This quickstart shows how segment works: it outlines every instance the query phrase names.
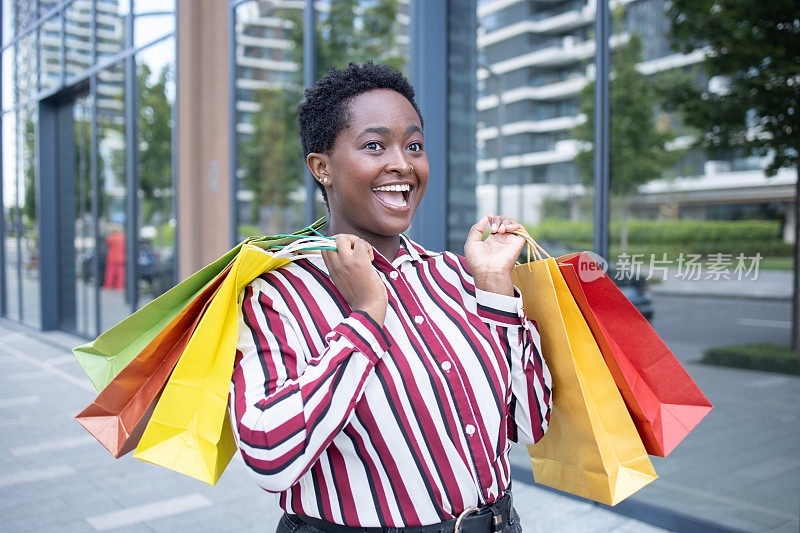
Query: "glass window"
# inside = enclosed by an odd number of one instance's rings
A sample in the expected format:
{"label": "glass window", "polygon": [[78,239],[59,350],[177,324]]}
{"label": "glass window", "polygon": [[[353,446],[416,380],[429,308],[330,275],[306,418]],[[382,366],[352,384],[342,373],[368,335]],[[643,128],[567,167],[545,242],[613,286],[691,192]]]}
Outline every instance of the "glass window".
{"label": "glass window", "polygon": [[[38,16],[41,17],[52,13],[58,6],[63,0],[38,0],[39,7]],[[28,1],[28,2],[17,0],[16,1],[17,4],[22,4],[26,3],[33,4],[33,2]]]}
{"label": "glass window", "polygon": [[95,334],[97,321],[96,296],[97,286],[94,281],[99,277],[95,272],[102,272],[105,266],[96,255],[97,249],[95,239],[92,200],[94,196],[91,177],[91,139],[93,99],[90,94],[76,100],[73,106],[73,116],[75,132],[75,194],[74,227],[74,251],[75,271],[74,288],[61,288],[69,294],[74,294],[74,305],[62,310],[62,327],[75,333],[89,337]]}
{"label": "glass window", "polygon": [[173,33],[175,29],[175,18],[173,14],[136,14],[134,20],[134,46],[139,47],[143,46],[170,33]]}
{"label": "glass window", "polygon": [[13,108],[16,103],[16,95],[14,79],[15,75],[15,61],[16,47],[12,46],[2,51],[2,57],[0,67],[0,84],[2,87],[2,105],[3,111]]}
{"label": "glass window", "polygon": [[[624,266],[616,273],[624,285],[634,280],[653,294],[632,293],[638,305],[651,307],[652,325],[716,407],[666,459],[653,458],[660,478],[634,495],[633,499],[741,531],[793,530],[798,528],[798,498],[786,494],[798,494],[796,456],[797,426],[778,423],[783,416],[794,416],[786,401],[792,390],[789,377],[738,368],[722,368],[702,364],[710,350],[722,348],[728,354],[746,353],[742,345],[759,344],[759,354],[787,350],[790,338],[791,305],[788,301],[740,299],[745,291],[774,298],[778,286],[786,287],[790,296],[792,248],[786,231],[794,199],[782,194],[775,183],[764,175],[765,158],[750,159],[738,149],[685,150],[701,132],[689,130],[680,119],[701,108],[705,114],[693,117],[700,123],[711,120],[707,109],[690,101],[683,116],[666,111],[665,101],[675,96],[659,88],[694,82],[700,92],[708,90],[706,79],[689,75],[703,70],[699,61],[690,65],[686,74],[662,61],[644,75],[631,66],[672,55],[663,3],[647,0],[626,5],[617,31],[626,31],[631,38],[612,52],[611,107],[611,258]],[[776,289],[759,292],[763,279],[774,280]],[[752,52],[757,57],[770,55],[754,42]],[[794,169],[784,169],[786,183],[793,183]],[[748,398],[757,398],[758,408],[751,411]],[[713,291],[713,300],[700,297]]]}
{"label": "glass window", "polygon": [[17,204],[20,208],[21,224],[20,242],[23,302],[22,321],[34,327],[41,327],[39,245],[39,223],[37,214],[38,188],[36,129],[38,117],[35,108],[31,107],[20,111],[17,124],[18,128],[17,133],[19,141],[19,185],[17,199]]}
{"label": "glass window", "polygon": [[36,44],[36,32],[28,33],[25,37],[20,38],[16,46],[15,86],[17,94],[17,102],[23,103],[36,96],[37,92],[37,74],[36,67],[37,63]]}
{"label": "glass window", "polygon": [[167,12],[175,12],[175,0],[133,0],[134,15],[138,15],[150,13]]}
{"label": "glass window", "polygon": [[2,45],[4,46],[12,40],[15,34],[14,15],[14,0],[2,0],[0,19],[2,22],[2,26],[1,30],[2,34]]}
{"label": "glass window", "polygon": [[[282,233],[304,225],[306,192],[304,186],[305,166],[297,128],[296,106],[302,98],[303,30],[303,4],[271,4],[263,2],[246,2],[236,7],[236,110],[238,231],[241,236],[256,233]],[[317,50],[317,77],[321,77],[333,66],[340,68],[352,61],[363,62],[369,59],[386,64],[407,72],[408,62],[409,5],[405,2],[371,2],[343,3],[318,1]],[[326,213],[320,192],[315,190],[316,217]]]}
{"label": "glass window", "polygon": [[63,58],[62,47],[63,38],[62,37],[62,28],[63,19],[57,16],[53,16],[43,23],[37,31],[39,40],[39,72],[40,90],[45,91],[55,89],[62,83],[62,62]]}
{"label": "glass window", "polygon": [[69,79],[83,74],[91,65],[92,59],[92,45],[93,41],[91,20],[92,16],[91,2],[75,2],[66,7],[64,14],[65,23],[64,27],[65,63],[67,81],[69,84]]}
{"label": "glass window", "polygon": [[96,5],[96,29],[97,51],[97,59],[99,62],[117,54],[124,49],[125,25],[125,12],[120,10],[127,2],[118,2],[98,1]]}
{"label": "glass window", "polygon": [[[303,183],[305,166],[298,133],[296,107],[302,96],[302,8],[279,7],[260,2],[247,2],[236,7],[236,86],[240,91],[236,100],[237,178],[238,229],[240,236],[265,233],[282,233],[303,226],[305,193]],[[253,36],[264,27],[288,30],[287,38],[267,39]],[[290,59],[276,61],[269,58],[274,50],[285,51]]]}
{"label": "glass window", "polygon": [[174,209],[173,164],[173,107],[175,103],[174,54],[174,39],[169,39],[142,51],[136,57],[138,88],[138,130],[139,214],[138,257],[139,297],[137,305],[142,306],[174,285],[176,220]]}
{"label": "glass window", "polygon": [[5,234],[4,236],[6,304],[6,311],[9,318],[20,319],[21,281],[21,251],[20,247],[21,223],[21,216],[18,199],[19,195],[18,171],[19,159],[16,112],[4,113],[2,118],[3,166],[3,210]]}
{"label": "glass window", "polygon": [[99,216],[100,229],[99,256],[101,260],[101,330],[105,330],[125,318],[130,312],[129,297],[126,293],[126,272],[130,261],[126,252],[126,229],[127,211],[125,114],[124,109],[124,62],[118,62],[109,68],[101,71],[98,75],[97,100],[97,140],[99,192],[100,211]]}

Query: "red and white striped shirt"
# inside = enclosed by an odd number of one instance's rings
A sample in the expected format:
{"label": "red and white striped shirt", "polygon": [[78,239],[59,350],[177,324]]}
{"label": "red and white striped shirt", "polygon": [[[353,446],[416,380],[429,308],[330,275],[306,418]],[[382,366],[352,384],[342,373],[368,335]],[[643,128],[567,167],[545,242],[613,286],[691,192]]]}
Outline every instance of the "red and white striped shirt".
{"label": "red and white striped shirt", "polygon": [[283,510],[345,525],[398,527],[433,524],[458,516],[464,508],[493,502],[510,483],[509,449],[512,441],[532,444],[541,438],[547,428],[551,407],[551,378],[540,352],[537,328],[524,316],[521,299],[477,290],[464,258],[448,252],[431,253],[401,235],[402,247],[392,263],[376,252],[374,264],[388,291],[388,307],[383,329],[364,312],[352,311],[331,282],[322,258],[298,260],[254,280],[241,294],[240,333],[230,395],[232,423],[243,459],[265,491],[278,492]]}

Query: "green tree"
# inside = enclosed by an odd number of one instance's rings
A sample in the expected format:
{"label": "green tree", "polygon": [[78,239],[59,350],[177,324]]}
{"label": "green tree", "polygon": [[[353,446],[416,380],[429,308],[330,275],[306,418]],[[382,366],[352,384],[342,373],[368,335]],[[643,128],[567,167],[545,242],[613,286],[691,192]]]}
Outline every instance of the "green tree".
{"label": "green tree", "polygon": [[[663,176],[676,162],[680,152],[666,150],[666,144],[676,136],[668,125],[669,121],[657,116],[658,91],[652,80],[637,70],[636,66],[641,60],[641,41],[639,35],[633,34],[628,42],[613,53],[610,80],[610,192],[619,200],[621,207],[621,247],[624,252],[627,248],[627,218],[631,197],[641,185]],[[595,81],[590,81],[580,93],[580,110],[586,117],[586,121],[575,128],[575,137],[587,147],[581,150],[575,159],[582,182],[589,187],[593,185],[594,152],[592,146],[594,138],[594,101]]]}
{"label": "green tree", "polygon": [[[255,194],[255,201],[251,202],[250,222],[254,224],[259,221],[261,205],[282,206],[288,201],[288,195],[303,183],[304,161],[299,140],[296,102],[300,100],[299,90],[262,89],[257,91],[255,101],[259,104],[260,110],[252,116],[251,124],[253,129],[252,133],[244,139],[240,146],[240,164],[244,172],[243,180],[244,186]],[[281,210],[277,208],[273,222],[279,227],[281,223]]]}
{"label": "green tree", "polygon": [[684,113],[686,121],[701,132],[697,139],[699,145],[716,150],[735,150],[770,158],[765,174],[772,176],[782,167],[794,166],[798,172],[794,205],[795,221],[795,252],[792,347],[800,353],[800,165],[800,53],[800,12],[796,0],[673,0],[668,11],[671,22],[671,33],[677,49],[685,53],[701,48],[707,51],[702,67],[706,79],[715,78],[721,82],[717,90],[711,91],[704,85],[687,81],[674,86],[671,95],[672,103]]}
{"label": "green tree", "polygon": [[[362,63],[368,60],[387,65],[397,70],[405,71],[407,64],[406,57],[399,53],[398,40],[400,29],[397,17],[399,11],[398,0],[377,0],[367,4],[362,8],[363,0],[338,0],[331,3],[329,12],[320,19],[316,26],[317,59],[316,70],[316,78],[324,76],[332,67],[343,68],[351,61]],[[301,66],[303,57],[303,34],[302,13],[294,12],[290,18],[294,22],[288,38],[293,42],[292,59]]]}
{"label": "green tree", "polygon": [[172,167],[172,105],[167,96],[166,89],[171,73],[171,65],[164,65],[155,80],[150,81],[152,73],[148,65],[141,63],[137,68],[139,109],[138,114],[139,172],[140,189],[142,193],[141,214],[143,222],[147,224],[151,222],[155,213],[171,213]]}

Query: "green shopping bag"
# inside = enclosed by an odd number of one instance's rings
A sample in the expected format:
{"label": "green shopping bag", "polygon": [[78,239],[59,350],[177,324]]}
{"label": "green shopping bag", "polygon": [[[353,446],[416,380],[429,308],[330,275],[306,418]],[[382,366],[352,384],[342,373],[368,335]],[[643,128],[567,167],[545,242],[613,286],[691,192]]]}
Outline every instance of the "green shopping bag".
{"label": "green shopping bag", "polygon": [[143,307],[90,342],[72,349],[74,354],[98,392],[105,388],[117,374],[135,358],[180,312],[235,260],[243,245],[250,244],[264,248],[289,243],[301,237],[316,234],[325,223],[325,219],[320,219],[310,226],[290,235],[249,237],[218,259],[189,277]]}

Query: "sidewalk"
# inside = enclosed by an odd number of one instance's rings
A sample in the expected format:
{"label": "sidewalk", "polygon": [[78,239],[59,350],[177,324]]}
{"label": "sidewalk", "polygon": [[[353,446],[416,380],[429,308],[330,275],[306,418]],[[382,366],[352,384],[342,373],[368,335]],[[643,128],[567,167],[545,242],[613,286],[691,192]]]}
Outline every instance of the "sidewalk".
{"label": "sidewalk", "polygon": [[[65,532],[100,531],[229,532],[250,531],[264,533],[274,531],[280,516],[276,497],[260,490],[250,478],[237,454],[215,487],[127,456],[116,460],[72,418],[97,395],[69,350],[83,340],[61,332],[38,332],[0,318],[0,498],[0,521],[3,531],[54,531]],[[645,533],[663,530],[585,502],[562,496],[541,488],[514,482],[515,505],[520,514],[525,532],[571,533],[590,532]],[[519,446],[514,456],[515,468],[529,469],[525,448]]]}
{"label": "sidewalk", "polygon": [[681,279],[675,269],[669,269],[665,279],[650,285],[652,294],[698,296],[774,300],[792,300],[792,271],[766,270],[759,271],[756,279],[731,279],[715,279],[706,270],[699,275],[700,279]]}

